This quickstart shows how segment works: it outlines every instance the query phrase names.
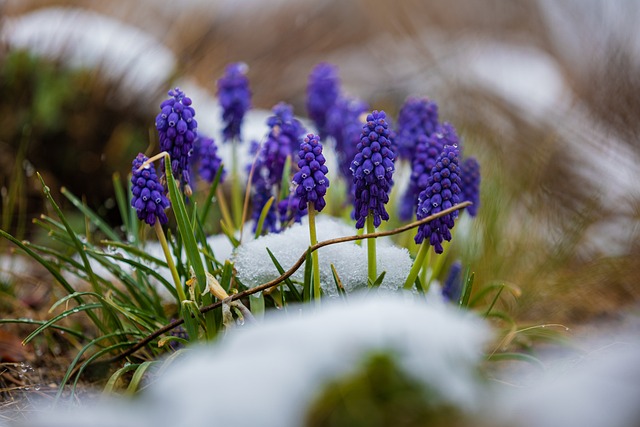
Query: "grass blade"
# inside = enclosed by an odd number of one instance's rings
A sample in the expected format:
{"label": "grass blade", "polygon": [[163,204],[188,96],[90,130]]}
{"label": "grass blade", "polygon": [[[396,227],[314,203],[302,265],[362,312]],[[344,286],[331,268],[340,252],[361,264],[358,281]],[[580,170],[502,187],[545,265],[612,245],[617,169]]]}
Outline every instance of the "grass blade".
{"label": "grass blade", "polygon": [[87,206],[68,190],[63,186],[60,191],[74,206],[79,210],[101,231],[110,239],[115,241],[119,241],[121,240],[117,233],[116,234],[109,225],[105,223],[103,219]]}

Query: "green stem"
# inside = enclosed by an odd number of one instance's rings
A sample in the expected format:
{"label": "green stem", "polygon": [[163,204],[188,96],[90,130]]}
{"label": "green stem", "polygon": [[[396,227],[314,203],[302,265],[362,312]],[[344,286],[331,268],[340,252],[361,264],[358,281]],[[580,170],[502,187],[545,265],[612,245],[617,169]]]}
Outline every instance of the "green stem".
{"label": "green stem", "polygon": [[[314,251],[312,254],[313,278],[313,293],[316,303],[320,303],[320,275],[319,266],[318,251]],[[310,232],[310,242],[311,246],[316,245],[318,241],[317,236],[315,222],[315,211],[314,206],[310,201],[308,204],[309,232]]]}
{"label": "green stem", "polygon": [[429,243],[426,240],[422,242],[411,269],[409,275],[406,280],[403,288],[408,290],[412,288],[419,273],[424,263],[425,258],[428,252],[430,247]]}
{"label": "green stem", "polygon": [[169,269],[173,278],[180,301],[179,306],[187,299],[174,262],[162,227],[157,220],[154,225],[154,229],[163,250],[167,263]]}
{"label": "green stem", "polygon": [[[375,237],[367,240],[368,256],[368,272],[369,286],[371,286],[377,279],[376,241]],[[366,223],[367,233],[375,233],[375,228],[374,223],[373,214],[370,212],[366,219]]]}
{"label": "green stem", "polygon": [[435,252],[431,250],[430,244],[427,249],[427,253],[426,260],[423,264],[421,274],[421,285],[423,289],[424,294],[428,294],[427,293],[430,287],[431,280],[435,277],[432,270],[429,276],[429,271],[432,261],[432,254]]}

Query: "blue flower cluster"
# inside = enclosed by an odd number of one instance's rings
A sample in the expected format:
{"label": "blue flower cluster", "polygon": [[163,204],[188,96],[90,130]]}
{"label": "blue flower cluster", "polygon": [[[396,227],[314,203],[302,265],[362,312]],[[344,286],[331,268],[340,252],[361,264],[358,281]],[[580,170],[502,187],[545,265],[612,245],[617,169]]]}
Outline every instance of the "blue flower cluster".
{"label": "blue flower cluster", "polygon": [[451,266],[447,277],[442,288],[442,294],[445,299],[453,303],[457,303],[460,299],[462,291],[462,279],[461,275],[462,271],[462,265],[460,261],[455,261]]}
{"label": "blue flower cluster", "polygon": [[147,164],[141,169],[142,164],[149,159],[144,154],[139,153],[132,163],[132,196],[131,205],[136,211],[138,218],[153,226],[157,219],[161,224],[165,224],[169,221],[164,211],[171,205],[168,199],[165,195],[164,187],[160,183],[155,168],[152,164]]}
{"label": "blue flower cluster", "polygon": [[436,103],[426,98],[419,98],[409,97],[402,106],[398,117],[396,142],[398,149],[398,157],[409,160],[413,158],[417,140],[421,136],[429,136],[435,132],[439,123],[438,112],[438,107]]}
{"label": "blue flower cluster", "polygon": [[406,221],[410,220],[417,210],[418,202],[418,197],[421,191],[426,188],[429,175],[445,145],[459,145],[459,139],[453,126],[449,123],[445,123],[436,127],[435,131],[430,134],[422,134],[417,137],[414,152],[412,156],[412,170],[408,188],[403,196],[398,213],[401,220]]}
{"label": "blue flower cluster", "polygon": [[309,133],[303,140],[300,146],[298,167],[301,169],[293,176],[293,182],[297,184],[296,191],[296,196],[300,197],[299,206],[300,210],[304,209],[307,204],[311,203],[316,211],[320,212],[326,205],[324,197],[328,188],[330,183],[326,175],[329,169],[324,165],[326,161],[322,153],[322,145],[318,136]]}
{"label": "blue flower cluster", "polygon": [[341,96],[333,107],[329,111],[327,117],[327,133],[335,140],[335,150],[340,174],[344,177],[349,187],[349,193],[350,201],[353,202],[353,175],[351,171],[351,163],[358,152],[357,145],[359,143],[361,131],[363,125],[361,117],[368,111],[368,106],[362,101],[356,98],[352,98]]}
{"label": "blue flower cluster", "polygon": [[314,67],[308,78],[307,95],[307,99],[306,108],[309,116],[316,126],[321,139],[324,140],[327,135],[327,129],[326,125],[328,112],[335,104],[338,99],[340,91],[340,82],[337,67],[328,63],[320,63]]}
{"label": "blue flower cluster", "polygon": [[475,217],[479,206],[479,190],[481,178],[480,171],[480,165],[474,157],[469,157],[463,161],[461,168],[462,172],[462,192],[461,201],[469,201],[474,204],[469,206],[465,209],[471,217]]}
{"label": "blue flower cluster", "polygon": [[194,118],[195,114],[191,99],[187,97],[178,87],[168,92],[170,98],[162,102],[160,106],[161,112],[157,115],[155,124],[159,135],[160,150],[169,153],[171,160],[171,168],[173,174],[185,190],[185,194],[190,195],[190,158],[192,154],[193,144],[197,136],[197,122]]}
{"label": "blue flower cluster", "polygon": [[300,141],[301,137],[305,135],[306,129],[299,120],[294,117],[292,106],[281,101],[272,108],[273,115],[267,119],[267,126],[271,129],[269,137],[279,140],[281,145],[289,148],[289,153],[296,153],[299,149]]}
{"label": "blue flower cluster", "polygon": [[[461,184],[458,147],[454,145],[448,145],[444,148],[430,174],[427,186],[419,195],[417,217],[421,219],[451,207],[460,202]],[[420,226],[414,239],[419,245],[425,238],[429,238],[429,242],[434,248],[436,253],[443,253],[442,244],[443,240],[451,241],[450,229],[454,228],[454,221],[458,216],[458,210],[448,214]]]}
{"label": "blue flower cluster", "polygon": [[[218,147],[213,139],[202,136],[198,137],[194,146],[195,157],[199,162],[198,175],[210,184],[212,183],[222,163],[222,159],[217,154]],[[223,169],[220,180],[221,184],[224,180],[225,172]]]}
{"label": "blue flower cluster", "polygon": [[[288,156],[293,153],[292,146],[297,152],[300,147],[300,139],[305,130],[301,123],[294,117],[292,107],[285,103],[278,103],[272,110],[274,114],[266,120],[270,130],[266,140],[259,150],[252,181],[253,205],[253,212],[252,217],[255,221],[255,227],[264,206],[272,196],[277,197],[279,193],[284,173],[284,167]],[[264,231],[276,232],[280,231],[277,225],[276,211],[278,207],[274,205],[268,213],[263,226]]]}
{"label": "blue flower cluster", "polygon": [[389,193],[393,183],[392,176],[395,169],[394,165],[395,155],[391,148],[390,130],[386,118],[385,112],[374,110],[367,118],[367,122],[363,127],[360,141],[357,145],[358,152],[351,163],[351,168],[355,190],[355,208],[356,228],[363,228],[367,217],[371,212],[374,220],[374,226],[377,227],[381,224],[381,220],[388,220],[389,216],[384,206],[389,200]]}
{"label": "blue flower cluster", "polygon": [[227,142],[235,139],[240,140],[242,123],[246,113],[251,107],[251,94],[249,86],[249,81],[246,75],[249,67],[243,63],[232,63],[227,66],[224,75],[217,82],[218,96],[220,104],[222,108],[222,118],[225,124],[223,131],[223,141]]}

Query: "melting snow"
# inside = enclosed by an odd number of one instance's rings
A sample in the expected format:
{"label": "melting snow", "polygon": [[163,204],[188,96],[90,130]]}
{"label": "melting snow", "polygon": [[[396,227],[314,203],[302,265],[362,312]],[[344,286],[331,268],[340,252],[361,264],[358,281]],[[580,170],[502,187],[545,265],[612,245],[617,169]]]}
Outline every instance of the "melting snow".
{"label": "melting snow", "polygon": [[215,425],[278,427],[300,426],[306,410],[320,388],[332,380],[355,373],[363,360],[374,352],[388,352],[403,371],[430,387],[443,401],[467,410],[477,410],[481,399],[481,388],[477,368],[483,357],[483,347],[491,336],[488,327],[481,319],[447,305],[428,303],[405,294],[351,297],[348,303],[335,300],[325,302],[320,309],[315,310],[308,306],[302,311],[290,308],[287,313],[277,313],[266,317],[264,323],[235,330],[220,342],[191,349],[184,358],[174,361],[157,381],[149,386],[140,399],[129,404],[102,405],[42,416],[34,425],[71,427],[88,425],[154,427],[185,425],[193,427]]}
{"label": "melting snow", "polygon": [[[252,287],[265,283],[279,276],[278,272],[267,252],[268,247],[285,271],[292,266],[310,245],[308,223],[306,218],[302,224],[297,224],[279,234],[271,234],[241,245],[237,250],[234,257],[239,279],[246,285]],[[337,296],[337,289],[329,265],[333,264],[347,292],[367,286],[367,246],[366,242],[359,246],[354,241],[327,246],[318,250],[321,275],[320,275],[323,291],[330,296]],[[412,261],[408,250],[390,245],[383,240],[378,239],[377,256],[378,274],[387,271],[381,289],[396,290],[403,285],[411,267]],[[356,230],[354,226],[328,216],[320,215],[315,222],[319,241],[353,235]],[[304,277],[304,265],[291,278],[302,282]]]}

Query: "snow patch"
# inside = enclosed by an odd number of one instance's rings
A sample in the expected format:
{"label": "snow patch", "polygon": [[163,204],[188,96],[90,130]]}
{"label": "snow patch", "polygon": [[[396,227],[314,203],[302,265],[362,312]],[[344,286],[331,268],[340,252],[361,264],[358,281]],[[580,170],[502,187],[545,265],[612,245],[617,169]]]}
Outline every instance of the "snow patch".
{"label": "snow patch", "polygon": [[[267,247],[286,271],[293,265],[310,245],[308,223],[306,217],[301,224],[296,224],[279,234],[270,234],[239,246],[233,258],[240,280],[249,287],[254,287],[274,279],[280,276],[267,251]],[[321,285],[324,293],[330,296],[337,296],[337,290],[329,265],[333,264],[347,292],[367,287],[367,244],[358,245],[354,242],[345,242],[324,247],[318,250]],[[387,272],[380,288],[390,290],[395,290],[402,286],[409,273],[412,263],[408,250],[390,245],[383,240],[378,239],[377,256],[378,273]],[[318,241],[353,235],[356,230],[352,225],[331,217],[320,215],[316,222]],[[304,265],[292,275],[292,280],[304,281]]]}

